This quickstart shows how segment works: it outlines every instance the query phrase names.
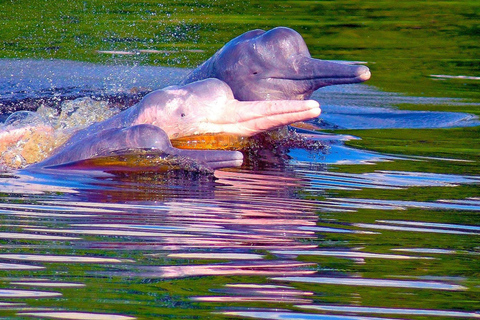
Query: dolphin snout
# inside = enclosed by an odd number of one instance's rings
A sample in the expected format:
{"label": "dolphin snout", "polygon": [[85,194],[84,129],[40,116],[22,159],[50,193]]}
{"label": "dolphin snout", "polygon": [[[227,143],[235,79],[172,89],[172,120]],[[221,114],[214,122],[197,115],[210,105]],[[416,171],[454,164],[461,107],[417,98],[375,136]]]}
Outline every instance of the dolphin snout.
{"label": "dolphin snout", "polygon": [[368,67],[364,66],[358,66],[358,68],[356,71],[356,78],[361,81],[366,81],[370,79],[371,75],[370,69]]}

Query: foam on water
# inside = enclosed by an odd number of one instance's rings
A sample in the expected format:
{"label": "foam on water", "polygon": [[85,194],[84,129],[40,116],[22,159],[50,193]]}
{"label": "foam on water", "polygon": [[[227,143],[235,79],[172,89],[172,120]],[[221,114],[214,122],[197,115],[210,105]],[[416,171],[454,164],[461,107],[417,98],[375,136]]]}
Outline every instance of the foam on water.
{"label": "foam on water", "polygon": [[64,60],[0,59],[0,106],[8,107],[11,112],[21,109],[37,109],[41,104],[54,105],[65,99],[73,99],[88,96],[104,97],[127,96],[135,95],[139,91],[149,91],[177,83],[183,77],[187,74],[189,70],[177,68],[131,65],[104,65],[75,61]]}
{"label": "foam on water", "polygon": [[8,169],[15,169],[22,168],[30,164],[38,162],[46,158],[57,148],[67,141],[72,134],[94,123],[107,119],[116,114],[120,111],[117,107],[109,106],[107,102],[94,100],[87,97],[61,103],[58,111],[56,108],[41,106],[36,112],[30,111],[19,111],[10,115],[3,124],[0,124],[0,165],[2,164]]}

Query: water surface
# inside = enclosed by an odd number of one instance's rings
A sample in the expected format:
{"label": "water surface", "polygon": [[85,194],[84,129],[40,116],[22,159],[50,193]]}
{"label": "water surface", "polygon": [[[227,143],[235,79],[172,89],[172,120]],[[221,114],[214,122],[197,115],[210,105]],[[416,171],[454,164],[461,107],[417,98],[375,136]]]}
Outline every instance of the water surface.
{"label": "water surface", "polygon": [[[25,170],[2,174],[0,181],[2,193],[0,212],[2,218],[0,258],[0,311],[6,318],[95,319],[225,318],[288,319],[365,319],[403,317],[477,318],[478,305],[478,248],[480,199],[476,193],[480,177],[475,175],[397,170],[397,164],[441,165],[447,168],[463,165],[464,160],[387,154],[348,147],[345,143],[357,137],[333,133],[327,134],[299,131],[307,140],[317,140],[324,148],[307,150],[298,145],[272,162],[253,161],[239,169],[220,170],[214,173],[174,172],[164,175],[145,174],[121,176],[100,172],[30,172]],[[399,99],[410,99],[421,105],[425,99],[384,93],[365,84],[318,91],[314,97],[322,102],[327,114],[317,125],[332,126],[344,113],[369,121],[369,109],[381,108],[382,116],[392,120],[400,127],[409,128],[411,114],[420,113],[428,126],[475,125],[476,117],[463,113],[410,112],[405,115],[391,107]],[[6,61],[11,66],[70,65],[80,86],[92,68],[106,70],[85,86],[99,93],[111,94],[111,85],[138,73],[141,85],[152,83],[154,75],[174,72],[171,81],[185,72],[155,67],[142,68],[97,66],[65,61]],[[38,82],[28,80],[36,74],[30,71],[24,82],[37,86],[24,91],[35,98],[51,98]],[[352,168],[371,167],[363,172],[342,172],[341,168]],[[465,103],[457,100],[438,98],[435,103]],[[428,195],[431,199],[416,199],[408,191]],[[387,165],[388,169],[376,170],[379,164]],[[376,106],[375,101],[383,101],[383,107]],[[117,76],[108,82],[109,73]],[[59,76],[59,93],[63,87]]]}
{"label": "water surface", "polygon": [[108,3],[93,1],[20,1],[0,3],[0,92],[1,122],[15,109],[35,110],[40,106],[60,107],[63,101],[87,96],[122,108],[136,102],[145,92],[172,84],[234,36],[251,29],[290,26],[302,33],[314,58],[366,61],[374,77],[366,84],[319,89],[314,96],[322,105],[323,115],[315,124],[327,130],[321,133],[298,131],[307,139],[321,143],[325,148],[292,147],[287,153],[264,161],[251,161],[242,168],[218,171],[211,175],[177,171],[164,175],[116,176],[100,172],[39,172],[15,171],[0,174],[0,318],[11,319],[465,319],[480,317],[479,245],[480,177],[479,165],[478,86],[478,3],[474,1],[377,1],[373,2],[329,1],[165,1],[161,3],[132,0]]}
{"label": "water surface", "polygon": [[468,198],[460,200],[440,199],[436,201],[382,200],[335,196],[336,190],[454,188],[458,185],[478,185],[480,177],[400,172],[376,172],[360,174],[336,173],[304,160],[296,160],[281,168],[259,169],[247,168],[214,172],[214,176],[197,175],[116,177],[108,175],[30,175],[26,173],[4,174],[2,178],[3,201],[0,207],[2,249],[0,255],[2,313],[6,317],[18,318],[29,316],[66,319],[114,319],[183,317],[190,318],[325,319],[353,319],[352,312],[364,318],[398,315],[410,318],[425,316],[476,318],[478,287],[477,271],[480,198]]}

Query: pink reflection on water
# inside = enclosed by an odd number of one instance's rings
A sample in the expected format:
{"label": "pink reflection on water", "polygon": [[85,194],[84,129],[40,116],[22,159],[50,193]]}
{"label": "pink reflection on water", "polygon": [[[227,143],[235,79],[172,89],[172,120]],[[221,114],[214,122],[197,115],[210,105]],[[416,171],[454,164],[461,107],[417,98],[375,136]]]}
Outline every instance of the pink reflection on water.
{"label": "pink reflection on water", "polygon": [[223,295],[213,296],[204,296],[192,297],[191,299],[195,301],[210,302],[257,302],[280,303],[298,303],[294,301],[302,301],[300,303],[310,304],[313,300],[302,298],[302,296],[313,296],[313,292],[307,292],[295,289],[291,287],[287,286],[260,284],[244,284],[240,283],[238,284],[228,284],[222,289],[217,289],[214,291],[220,293]]}
{"label": "pink reflection on water", "polygon": [[279,296],[269,296],[268,294],[264,296],[237,296],[233,297],[229,296],[215,296],[195,297],[191,300],[205,302],[219,302],[223,303],[242,302],[256,302],[279,303],[310,303],[313,301],[309,299],[298,298]]}
{"label": "pink reflection on water", "polygon": [[205,265],[187,265],[167,266],[145,267],[140,268],[141,272],[135,276],[154,278],[177,278],[197,276],[230,276],[237,275],[260,276],[283,275],[306,275],[315,273],[315,270],[307,270],[316,264],[291,261],[274,261],[270,262],[249,261],[244,263],[213,264]]}

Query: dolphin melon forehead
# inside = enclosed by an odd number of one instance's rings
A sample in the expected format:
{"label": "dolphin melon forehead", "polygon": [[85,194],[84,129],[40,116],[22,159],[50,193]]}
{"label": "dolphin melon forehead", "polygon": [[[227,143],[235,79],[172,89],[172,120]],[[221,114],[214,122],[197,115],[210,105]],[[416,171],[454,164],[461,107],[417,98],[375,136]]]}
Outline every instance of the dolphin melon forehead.
{"label": "dolphin melon forehead", "polygon": [[[225,74],[234,73],[233,76],[239,73],[248,73],[255,63],[264,64],[283,67],[284,60],[290,59],[299,54],[304,56],[311,57],[306,44],[302,37],[299,33],[292,29],[284,27],[278,27],[267,31],[259,29],[250,31],[239,36],[230,41],[208,60],[204,64],[204,65],[210,61],[212,62],[210,73],[216,72]],[[215,77],[214,73],[209,75]]]}
{"label": "dolphin melon forehead", "polygon": [[[183,104],[192,102],[192,105],[211,101],[222,100],[222,101],[234,99],[233,93],[230,87],[225,82],[215,78],[208,78],[189,83],[184,86],[172,86],[162,89],[163,93],[170,99],[177,97],[183,100]],[[153,93],[158,95],[158,91]]]}
{"label": "dolphin melon forehead", "polygon": [[302,37],[299,33],[292,29],[284,27],[277,27],[255,37],[252,41],[260,54],[274,54],[276,58],[291,58],[292,56],[300,53],[305,55],[310,56],[307,45]]}
{"label": "dolphin melon forehead", "polygon": [[220,103],[224,103],[235,98],[230,87],[224,82],[215,78],[208,78],[206,79],[190,83],[183,86],[170,86],[163,89],[152,92],[145,96],[139,104],[143,105],[147,108],[153,108],[157,110],[172,111],[179,109],[187,110],[190,109],[193,111],[200,105]]}

